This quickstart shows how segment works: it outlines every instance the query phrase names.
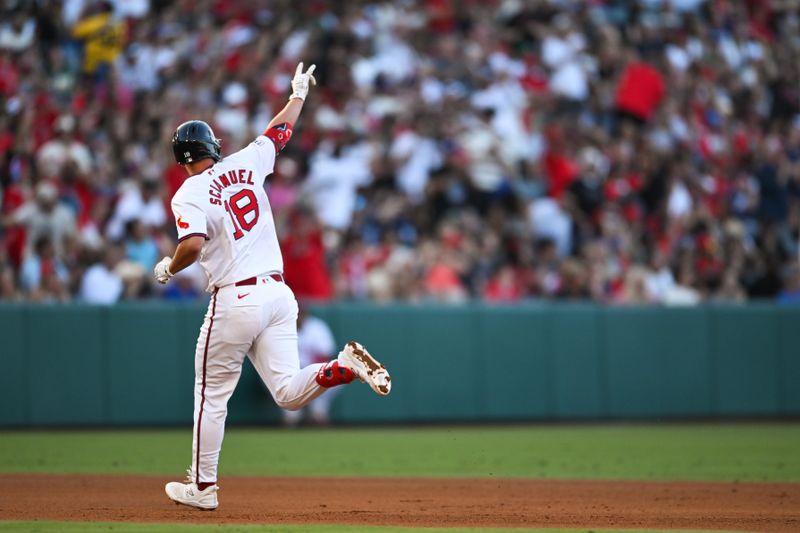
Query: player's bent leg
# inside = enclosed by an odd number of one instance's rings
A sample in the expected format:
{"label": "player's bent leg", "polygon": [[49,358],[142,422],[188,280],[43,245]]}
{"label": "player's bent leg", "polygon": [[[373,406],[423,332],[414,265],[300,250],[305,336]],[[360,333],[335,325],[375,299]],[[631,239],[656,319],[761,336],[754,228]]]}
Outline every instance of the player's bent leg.
{"label": "player's bent leg", "polygon": [[271,303],[272,319],[260,333],[253,344],[253,352],[249,355],[255,368],[279,407],[288,410],[298,410],[320,395],[325,390],[317,383],[316,378],[321,364],[316,364],[300,369],[297,345],[297,304],[290,289],[282,283],[276,283],[268,287],[274,292],[274,299]]}
{"label": "player's bent leg", "polygon": [[286,334],[279,326],[268,326],[256,340],[254,353],[249,356],[256,370],[278,406],[282,409],[290,411],[300,410],[325,390],[317,384],[316,379],[321,364],[316,364],[300,369],[296,343],[296,332],[294,337]]}
{"label": "player's bent leg", "polygon": [[294,375],[288,374],[277,376],[272,381],[276,384],[272,394],[276,403],[280,408],[291,411],[302,409],[322,393],[324,389],[318,386],[315,380],[317,373],[316,365],[304,368]]}
{"label": "player's bent leg", "polygon": [[391,378],[385,367],[370,354],[364,346],[359,343],[354,341],[349,341],[338,355],[338,362],[340,366],[351,369],[354,374],[363,382],[367,383],[377,394],[385,396],[389,394],[391,390]]}

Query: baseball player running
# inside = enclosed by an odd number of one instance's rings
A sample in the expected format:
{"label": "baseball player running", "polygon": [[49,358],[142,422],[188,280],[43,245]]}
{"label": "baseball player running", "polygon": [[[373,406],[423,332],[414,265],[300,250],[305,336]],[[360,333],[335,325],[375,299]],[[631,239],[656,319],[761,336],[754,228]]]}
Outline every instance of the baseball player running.
{"label": "baseball player running", "polygon": [[245,355],[249,358],[278,405],[285,409],[301,409],[328,388],[349,383],[358,377],[380,395],[389,395],[391,384],[389,373],[362,345],[350,341],[332,362],[299,367],[296,325],[298,306],[293,293],[282,279],[283,264],[264,181],[273,170],[276,157],[290,139],[311,84],[316,85],[313,64],[305,73],[300,62],[291,83],[293,92],[287,104],[270,122],[264,132],[245,148],[223,159],[220,154],[220,143],[207,123],[195,120],[179,125],[172,139],[174,156],[189,176],[172,198],[172,207],[178,230],[179,243],[173,257],[165,257],[154,268],[156,280],[164,285],[174,275],[198,260],[209,278],[208,290],[212,295],[198,339],[195,356],[194,423],[192,462],[186,483],[172,482],[165,486],[166,493],[175,502],[207,510],[218,507],[217,469],[229,399],[237,385]]}

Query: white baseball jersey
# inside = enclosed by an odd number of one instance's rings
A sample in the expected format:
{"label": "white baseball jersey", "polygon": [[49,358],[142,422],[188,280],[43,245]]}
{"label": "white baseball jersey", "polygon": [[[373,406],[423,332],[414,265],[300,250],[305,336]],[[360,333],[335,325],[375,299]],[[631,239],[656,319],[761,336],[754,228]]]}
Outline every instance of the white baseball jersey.
{"label": "white baseball jersey", "polygon": [[187,178],[173,197],[171,205],[177,224],[179,241],[192,236],[204,236],[206,240],[200,254],[199,261],[209,280],[208,291],[252,277],[271,272],[283,272],[283,262],[270,205],[264,186],[264,179],[273,171],[276,155],[276,146],[271,139],[262,135],[243,149],[223,159],[201,173]]}

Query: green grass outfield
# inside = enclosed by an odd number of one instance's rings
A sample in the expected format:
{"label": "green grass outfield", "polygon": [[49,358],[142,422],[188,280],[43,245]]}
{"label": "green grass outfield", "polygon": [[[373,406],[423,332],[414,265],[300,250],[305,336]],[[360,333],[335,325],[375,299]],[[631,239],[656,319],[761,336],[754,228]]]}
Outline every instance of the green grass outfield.
{"label": "green grass outfield", "polygon": [[[374,476],[519,477],[585,479],[787,481],[800,481],[800,424],[757,424],[673,425],[611,425],[357,429],[299,430],[231,428],[227,431],[221,458],[220,475],[298,476]],[[0,473],[72,473],[181,475],[190,462],[191,429],[160,430],[82,431],[23,431],[0,432]]]}
{"label": "green grass outfield", "polygon": [[[220,475],[309,476],[376,476],[513,477],[585,479],[800,481],[800,424],[760,424],[612,425],[358,429],[299,430],[231,428],[227,431],[221,459]],[[191,428],[163,430],[15,431],[0,432],[0,473],[53,473],[158,474],[179,477],[190,461]],[[0,521],[0,532],[79,532],[208,533],[213,532],[410,533],[414,531],[450,533],[505,532],[584,532],[588,529],[434,529],[360,526],[200,525]],[[600,532],[632,530],[591,529]]]}

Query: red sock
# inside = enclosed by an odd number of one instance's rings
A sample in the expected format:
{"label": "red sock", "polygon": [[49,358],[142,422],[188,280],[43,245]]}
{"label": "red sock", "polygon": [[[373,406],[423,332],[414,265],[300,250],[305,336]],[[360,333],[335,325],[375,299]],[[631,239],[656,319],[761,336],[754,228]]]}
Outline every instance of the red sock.
{"label": "red sock", "polygon": [[200,491],[206,490],[205,489],[216,484],[216,482],[199,482],[201,483],[197,483],[197,486]]}
{"label": "red sock", "polygon": [[351,369],[339,365],[339,360],[334,360],[329,362],[320,368],[316,377],[316,382],[321,386],[327,388],[352,382],[355,377]]}

